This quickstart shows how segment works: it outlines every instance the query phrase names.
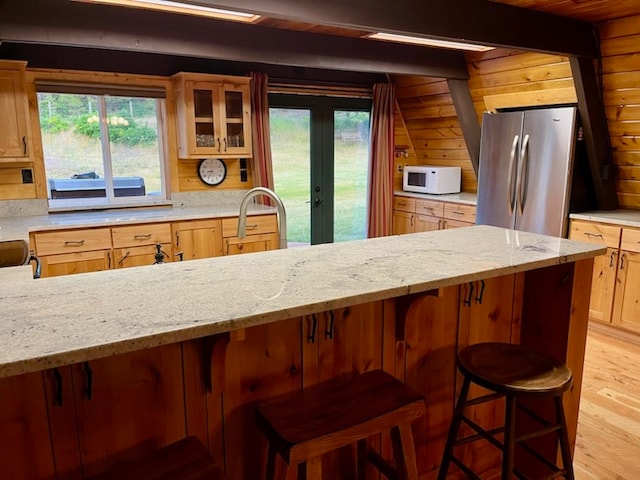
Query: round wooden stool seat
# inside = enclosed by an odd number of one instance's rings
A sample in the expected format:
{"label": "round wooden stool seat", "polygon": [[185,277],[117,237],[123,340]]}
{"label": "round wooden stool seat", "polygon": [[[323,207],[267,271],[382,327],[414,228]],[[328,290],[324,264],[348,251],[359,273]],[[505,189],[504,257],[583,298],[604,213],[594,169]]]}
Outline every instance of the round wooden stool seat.
{"label": "round wooden stool seat", "polygon": [[458,357],[458,366],[462,373],[475,383],[493,391],[503,393],[511,392],[522,396],[527,395],[542,395],[546,396],[561,393],[569,389],[572,383],[572,373],[568,367],[562,363],[543,353],[518,345],[488,342],[472,345],[462,350]]}
{"label": "round wooden stool seat", "polygon": [[[572,386],[572,372],[565,364],[544,353],[518,345],[504,343],[486,342],[469,346],[458,352],[457,365],[463,376],[463,380],[450,427],[438,475],[438,480],[446,480],[451,463],[471,479],[482,478],[471,469],[477,466],[470,455],[464,451],[466,445],[478,441],[486,441],[502,452],[501,480],[510,480],[514,477],[521,478],[557,478],[574,479],[571,450],[561,396]],[[504,420],[501,426],[477,424],[472,409],[490,402],[503,402]],[[472,389],[472,383],[491,391],[479,396]],[[516,448],[521,458],[525,455],[532,461],[526,462],[516,462]],[[521,467],[532,468],[531,462],[536,462],[534,473],[521,471]],[[562,465],[557,462],[558,446]],[[553,443],[549,442],[550,435],[556,438]],[[552,410],[553,418],[549,418],[548,410]]]}

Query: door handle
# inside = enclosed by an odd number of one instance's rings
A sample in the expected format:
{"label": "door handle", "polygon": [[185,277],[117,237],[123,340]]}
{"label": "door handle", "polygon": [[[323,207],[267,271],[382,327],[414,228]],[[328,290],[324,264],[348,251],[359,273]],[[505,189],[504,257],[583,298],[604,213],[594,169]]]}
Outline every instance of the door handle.
{"label": "door handle", "polygon": [[312,201],[307,201],[304,203],[311,204],[312,204],[312,207],[316,207],[320,206],[320,205],[323,201],[323,200],[319,198],[316,198]]}
{"label": "door handle", "polygon": [[509,211],[511,215],[513,213],[515,201],[514,176],[515,157],[519,139],[519,135],[515,135],[513,139],[510,155],[508,175],[508,183],[507,187],[508,191],[508,201]]}
{"label": "door handle", "polygon": [[520,171],[518,177],[518,203],[520,214],[522,214],[524,209],[526,200],[525,193],[527,181],[526,176],[527,176],[528,150],[529,136],[528,134],[524,136],[520,157]]}

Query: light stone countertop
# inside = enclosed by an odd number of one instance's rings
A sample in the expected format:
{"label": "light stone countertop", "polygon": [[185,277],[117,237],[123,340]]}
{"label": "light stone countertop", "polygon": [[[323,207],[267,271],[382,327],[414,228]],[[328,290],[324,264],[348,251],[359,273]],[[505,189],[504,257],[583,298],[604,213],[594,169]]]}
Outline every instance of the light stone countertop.
{"label": "light stone countertop", "polygon": [[463,192],[452,194],[424,194],[412,192],[406,192],[402,190],[396,190],[393,195],[405,196],[420,199],[424,199],[442,201],[464,204],[476,206],[477,202],[477,193]]}
{"label": "light stone countertop", "polygon": [[[238,216],[239,210],[239,205],[202,205],[204,206],[135,208],[94,211],[85,211],[39,215],[7,217],[0,218],[0,241],[21,239],[28,240],[29,231],[37,231],[56,230],[70,228],[87,228],[104,226],[177,221]],[[276,209],[272,207],[251,203],[248,209],[248,214],[275,213]]]}
{"label": "light stone countertop", "polygon": [[590,221],[604,223],[634,227],[640,227],[640,210],[619,209],[615,210],[608,210],[583,212],[570,214],[571,219]]}
{"label": "light stone countertop", "polygon": [[41,279],[0,285],[0,378],[142,349],[367,302],[385,299],[457,284],[579,260],[605,253],[605,248],[596,245],[487,226],[472,226],[463,228],[239,255]]}

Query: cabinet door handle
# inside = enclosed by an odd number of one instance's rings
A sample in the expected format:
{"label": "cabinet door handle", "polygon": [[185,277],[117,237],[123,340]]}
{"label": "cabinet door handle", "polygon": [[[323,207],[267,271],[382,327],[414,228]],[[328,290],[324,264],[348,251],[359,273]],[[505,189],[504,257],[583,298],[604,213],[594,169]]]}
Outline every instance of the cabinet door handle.
{"label": "cabinet door handle", "polygon": [[67,246],[80,246],[84,244],[85,242],[85,240],[83,239],[81,240],[69,240],[65,241],[64,245]]}
{"label": "cabinet door handle", "polygon": [[87,400],[92,400],[93,376],[93,372],[90,366],[88,361],[85,361],[83,365],[85,375],[86,383],[86,388],[85,393]]}
{"label": "cabinet door handle", "polygon": [[413,227],[414,225],[414,217],[412,214],[410,217],[410,226]]}
{"label": "cabinet door handle", "polygon": [[317,327],[318,320],[316,314],[312,314],[312,324],[311,329],[308,336],[308,342],[311,343],[315,343],[315,338]]}
{"label": "cabinet door handle", "polygon": [[176,231],[176,246],[179,247],[180,245],[180,232],[178,231]]}
{"label": "cabinet door handle", "polygon": [[220,138],[217,139],[218,147],[218,152],[222,151],[221,150],[221,145]]}
{"label": "cabinet door handle", "polygon": [[615,251],[614,253],[612,250],[610,257],[610,268],[614,266]]}
{"label": "cabinet door handle", "polygon": [[111,253],[109,252],[107,252],[107,263],[108,269],[111,269]]}
{"label": "cabinet door handle", "polygon": [[227,141],[226,136],[223,140],[224,146],[224,152],[228,151],[227,150]]}
{"label": "cabinet door handle", "polygon": [[447,220],[442,220],[442,229],[446,229]]}
{"label": "cabinet door handle", "polygon": [[473,297],[474,286],[472,282],[468,282],[469,289],[468,296],[464,301],[463,304],[467,306],[471,306],[471,301]]}
{"label": "cabinet door handle", "polygon": [[442,221],[440,218],[438,221],[438,230],[442,229]]}
{"label": "cabinet door handle", "polygon": [[58,368],[53,368],[53,375],[55,382],[55,389],[54,406],[62,406],[63,400],[63,380]]}
{"label": "cabinet door handle", "polygon": [[626,255],[627,254],[623,253],[620,259],[620,270],[623,270],[624,268],[624,262]]}
{"label": "cabinet door handle", "polygon": [[137,240],[141,240],[150,239],[152,236],[153,235],[149,233],[147,234],[139,234],[134,236],[134,239]]}
{"label": "cabinet door handle", "polygon": [[484,292],[485,290],[486,284],[484,280],[481,280],[481,285],[475,299],[476,303],[481,304],[482,304]]}
{"label": "cabinet door handle", "polygon": [[332,309],[330,312],[329,310],[330,318],[327,329],[325,329],[325,338],[332,339],[333,339],[334,331],[335,314],[334,313]]}
{"label": "cabinet door handle", "polygon": [[125,260],[130,256],[130,251],[127,251],[121,258],[118,262],[119,265],[122,265]]}
{"label": "cabinet door handle", "polygon": [[24,155],[28,154],[27,153],[27,143],[26,136],[24,136],[22,137],[23,149]]}

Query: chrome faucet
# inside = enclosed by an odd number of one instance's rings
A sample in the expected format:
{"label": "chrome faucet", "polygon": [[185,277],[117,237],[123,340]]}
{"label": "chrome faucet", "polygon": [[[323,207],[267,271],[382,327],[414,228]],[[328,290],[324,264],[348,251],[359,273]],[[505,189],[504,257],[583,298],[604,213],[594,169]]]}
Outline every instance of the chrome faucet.
{"label": "chrome faucet", "polygon": [[255,187],[247,192],[244,196],[241,202],[239,216],[237,237],[241,239],[246,236],[246,231],[247,209],[249,201],[254,197],[260,195],[264,195],[274,200],[277,210],[277,214],[279,237],[279,248],[283,249],[287,248],[286,219],[286,214],[284,205],[280,197],[273,191],[265,187]]}

